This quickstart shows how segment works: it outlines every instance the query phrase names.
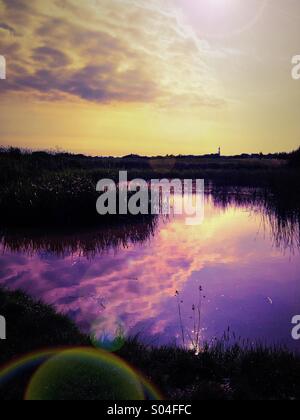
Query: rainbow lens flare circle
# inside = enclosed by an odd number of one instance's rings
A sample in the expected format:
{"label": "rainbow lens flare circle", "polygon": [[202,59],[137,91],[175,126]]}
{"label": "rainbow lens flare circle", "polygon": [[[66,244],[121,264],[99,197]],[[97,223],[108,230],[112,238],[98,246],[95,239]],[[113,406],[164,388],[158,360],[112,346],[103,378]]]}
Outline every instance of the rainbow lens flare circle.
{"label": "rainbow lens flare circle", "polygon": [[161,395],[146,379],[125,362],[115,355],[98,349],[84,348],[76,348],[72,349],[60,349],[31,355],[14,362],[0,371],[0,393],[5,393],[6,388],[22,386],[25,400],[98,400],[114,400],[118,401],[135,400],[162,400]]}

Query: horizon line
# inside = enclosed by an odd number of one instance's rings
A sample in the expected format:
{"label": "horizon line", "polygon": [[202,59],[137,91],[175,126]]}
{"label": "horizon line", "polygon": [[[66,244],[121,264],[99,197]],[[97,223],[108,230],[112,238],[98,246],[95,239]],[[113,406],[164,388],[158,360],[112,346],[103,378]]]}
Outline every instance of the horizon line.
{"label": "horizon line", "polygon": [[116,159],[133,158],[151,159],[152,158],[185,158],[217,157],[221,158],[240,157],[246,156],[253,157],[257,157],[259,156],[264,157],[288,155],[296,151],[297,149],[291,151],[273,152],[264,153],[262,152],[251,152],[249,153],[245,152],[234,154],[219,154],[218,152],[214,153],[194,154],[170,154],[160,155],[162,154],[154,155],[144,155],[136,153],[131,153],[123,155],[103,155],[99,154],[93,155],[88,153],[82,152],[74,152],[66,150],[60,149],[58,146],[57,149],[34,149],[15,146],[6,146],[0,145],[0,152],[19,151],[23,154],[44,153],[51,155],[68,155],[76,157],[81,156],[88,158],[112,158]]}

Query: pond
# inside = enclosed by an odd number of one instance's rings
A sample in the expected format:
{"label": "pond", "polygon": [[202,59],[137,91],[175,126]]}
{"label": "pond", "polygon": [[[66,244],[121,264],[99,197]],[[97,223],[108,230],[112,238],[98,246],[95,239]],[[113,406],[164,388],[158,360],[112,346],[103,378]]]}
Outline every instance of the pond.
{"label": "pond", "polygon": [[7,231],[3,234],[1,242],[0,284],[13,290],[22,289],[32,296],[53,305],[56,309],[72,318],[83,331],[99,336],[112,336],[120,330],[127,335],[138,334],[141,340],[153,345],[189,343],[196,329],[201,332],[201,342],[221,339],[226,332],[227,340],[258,342],[269,344],[282,344],[294,350],[300,349],[300,343],[291,338],[293,316],[300,313],[300,266],[298,234],[300,228],[288,219],[282,222],[274,211],[249,193],[240,191],[237,195],[207,195],[205,201],[205,220],[200,226],[188,226],[185,222],[185,216],[159,217],[143,223],[68,233]]}

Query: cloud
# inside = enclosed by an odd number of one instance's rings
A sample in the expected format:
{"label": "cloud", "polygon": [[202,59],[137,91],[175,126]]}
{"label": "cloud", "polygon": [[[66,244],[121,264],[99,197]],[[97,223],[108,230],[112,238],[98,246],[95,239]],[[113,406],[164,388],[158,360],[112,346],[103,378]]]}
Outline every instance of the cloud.
{"label": "cloud", "polygon": [[[72,0],[39,2],[33,1],[29,4],[21,0],[8,1],[0,0],[0,4],[4,10],[5,30],[11,28],[20,35],[17,39],[5,38],[0,44],[0,50],[8,50],[7,59],[10,73],[7,83],[0,85],[0,93],[4,94],[15,93],[29,95],[37,95],[45,100],[74,99],[94,102],[102,104],[113,103],[148,103],[168,107],[208,106],[217,107],[224,104],[217,79],[213,75],[209,63],[209,55],[201,42],[191,30],[180,23],[176,10],[169,7],[161,0],[151,2],[127,0],[76,1]],[[10,54],[9,49],[14,44],[18,54]]]}
{"label": "cloud", "polygon": [[16,35],[16,32],[14,28],[13,27],[2,22],[0,22],[0,31],[2,30],[7,32],[11,35]]}
{"label": "cloud", "polygon": [[71,63],[67,55],[61,51],[57,49],[45,46],[37,48],[35,50],[34,48],[32,57],[34,61],[39,62],[46,62],[47,64],[50,68],[67,66],[67,65]]}
{"label": "cloud", "polygon": [[[227,287],[223,277],[219,275],[220,271],[226,274],[225,279],[233,283],[233,291],[237,290],[236,283],[240,282],[240,265],[245,269],[266,260],[264,237],[260,243],[261,249],[253,249],[252,233],[256,231],[256,221],[251,219],[249,224],[249,215],[242,210],[228,210],[220,213],[218,209],[208,207],[206,214],[205,225],[190,229],[184,224],[184,217],[174,219],[168,223],[162,223],[156,235],[149,246],[138,246],[130,245],[115,252],[109,252],[96,256],[92,259],[84,258],[79,251],[62,259],[50,259],[49,253],[24,256],[26,263],[13,260],[14,255],[6,255],[7,265],[1,268],[9,267],[12,272],[1,279],[1,284],[17,289],[21,288],[55,306],[59,311],[69,314],[78,324],[86,327],[89,333],[95,324],[107,331],[113,331],[121,318],[128,332],[133,326],[135,332],[146,331],[148,335],[163,333],[166,327],[171,326],[176,333],[178,326],[178,318],[175,295],[176,290],[184,292],[188,298],[185,302],[185,311],[189,311],[197,296],[199,282],[203,280],[208,286],[213,280],[217,291]],[[235,232],[234,228],[237,222],[244,227],[243,232]],[[147,329],[141,329],[142,325],[147,325]],[[216,237],[220,238],[217,245],[215,240]],[[4,249],[0,244],[0,253]],[[231,233],[229,241],[227,232]]]}

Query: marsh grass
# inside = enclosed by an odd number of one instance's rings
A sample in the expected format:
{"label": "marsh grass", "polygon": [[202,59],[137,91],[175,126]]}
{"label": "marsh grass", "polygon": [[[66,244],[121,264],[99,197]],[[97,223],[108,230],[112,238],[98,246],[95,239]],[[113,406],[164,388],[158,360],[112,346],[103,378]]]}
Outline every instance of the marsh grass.
{"label": "marsh grass", "polygon": [[218,400],[255,400],[300,399],[299,385],[300,381],[300,357],[282,348],[270,348],[260,345],[239,343],[235,344],[224,343],[223,339],[204,345],[197,356],[193,350],[169,346],[157,348],[145,346],[135,339],[126,342],[119,354],[131,362],[149,377],[161,390],[167,398],[186,400],[205,400],[209,399]]}
{"label": "marsh grass", "polygon": [[289,188],[277,189],[273,191],[258,188],[223,187],[219,188],[213,187],[209,193],[215,207],[225,210],[232,205],[244,209],[251,214],[258,215],[261,219],[261,227],[265,233],[269,233],[274,244],[278,248],[284,251],[288,250],[292,252],[299,250],[300,244],[300,197],[299,184],[295,184],[294,193],[290,193]]}
{"label": "marsh grass", "polygon": [[[138,337],[122,339],[122,347],[117,351],[118,355],[141,372],[159,388],[165,398],[179,400],[289,400],[300,399],[300,357],[283,348],[276,347],[271,348],[239,340],[234,344],[232,335],[228,330],[222,339],[201,346],[201,351],[196,356],[195,351],[175,346],[155,347],[143,344]],[[1,342],[0,363],[4,365],[13,359],[38,350],[56,348],[62,346],[93,346],[93,340],[80,332],[76,326],[66,317],[55,312],[53,308],[30,298],[22,292],[10,292],[6,290],[0,290],[0,313],[5,315],[9,329],[9,340]],[[12,400],[21,399],[24,394],[24,386],[29,377],[22,377],[18,382],[0,386],[0,399]]]}
{"label": "marsh grass", "polygon": [[202,348],[202,310],[203,302],[207,297],[203,294],[203,290],[202,286],[199,286],[198,291],[198,299],[197,304],[192,304],[191,311],[191,315],[188,320],[186,320],[189,325],[192,324],[192,328],[186,326],[185,321],[183,317],[183,310],[184,302],[181,298],[180,292],[176,290],[175,296],[177,300],[178,315],[179,319],[179,323],[181,334],[182,345],[184,349],[192,350],[197,356],[201,352]]}
{"label": "marsh grass", "polygon": [[300,208],[299,166],[292,164],[295,155],[253,156],[226,157],[220,158],[215,156],[201,157],[186,156],[149,158],[130,156],[123,158],[90,157],[65,153],[35,152],[22,152],[17,149],[0,149],[0,209],[3,223],[18,226],[38,226],[55,225],[60,226],[104,224],[122,221],[130,221],[131,216],[100,217],[96,211],[96,184],[100,179],[107,178],[117,181],[120,170],[127,170],[129,179],[141,178],[146,180],[168,178],[193,179],[205,179],[207,184],[213,183],[216,187],[258,187],[271,194],[281,203],[285,201],[291,206]]}
{"label": "marsh grass", "polygon": [[92,260],[95,256],[107,253],[110,249],[117,250],[121,248],[126,248],[131,244],[142,244],[148,241],[154,236],[158,221],[156,217],[150,218],[146,217],[129,223],[122,222],[116,223],[111,223],[106,226],[76,227],[53,228],[49,227],[39,228],[21,228],[0,226],[0,242],[4,252],[20,252],[29,255],[33,255],[38,252],[46,252],[61,258],[71,255],[79,255]]}

